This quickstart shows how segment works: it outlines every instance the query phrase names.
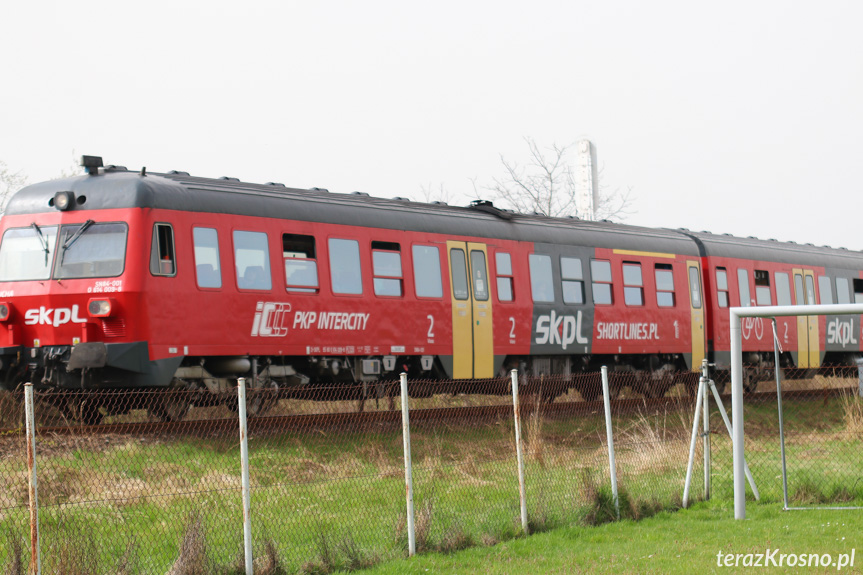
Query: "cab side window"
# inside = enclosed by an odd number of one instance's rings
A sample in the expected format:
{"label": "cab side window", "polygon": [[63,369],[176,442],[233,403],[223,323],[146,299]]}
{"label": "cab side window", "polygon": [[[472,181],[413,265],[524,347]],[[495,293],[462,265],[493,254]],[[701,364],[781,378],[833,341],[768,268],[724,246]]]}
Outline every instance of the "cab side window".
{"label": "cab side window", "polygon": [[150,270],[152,275],[157,276],[176,276],[174,237],[172,226],[166,223],[157,223],[154,227],[153,233],[150,264]]}

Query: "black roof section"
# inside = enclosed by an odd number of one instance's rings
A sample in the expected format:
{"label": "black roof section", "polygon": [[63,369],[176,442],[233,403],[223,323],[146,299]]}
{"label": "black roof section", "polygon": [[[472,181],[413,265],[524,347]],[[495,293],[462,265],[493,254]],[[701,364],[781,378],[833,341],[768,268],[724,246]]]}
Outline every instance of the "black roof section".
{"label": "black roof section", "polygon": [[241,182],[235,178],[203,178],[176,171],[162,174],[131,172],[122,167],[109,166],[96,174],[39,183],[23,188],[7,204],[6,215],[55,212],[49,203],[57,191],[73,191],[76,197],[85,196],[87,201],[73,210],[144,208],[243,215],[402,230],[558,244],[568,244],[698,256],[708,255],[846,268],[863,268],[863,253],[851,251],[690,231],[640,227],[609,222],[519,214],[497,208],[486,202],[476,202],[470,207],[449,206],[441,202],[427,203],[408,201],[403,198],[385,199],[363,193],[337,194],[320,188],[300,189],[272,183],[260,184]]}

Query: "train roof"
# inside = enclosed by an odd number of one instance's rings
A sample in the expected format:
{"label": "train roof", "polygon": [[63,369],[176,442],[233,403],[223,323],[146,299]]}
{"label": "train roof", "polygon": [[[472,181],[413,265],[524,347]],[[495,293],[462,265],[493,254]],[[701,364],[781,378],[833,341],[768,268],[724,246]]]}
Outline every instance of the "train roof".
{"label": "train roof", "polygon": [[712,257],[720,257],[737,258],[829,268],[858,269],[863,268],[863,253],[842,248],[834,248],[827,246],[815,246],[811,244],[799,244],[795,242],[781,242],[774,239],[765,240],[754,237],[740,237],[729,234],[713,234],[705,231],[699,232],[679,230],[697,242],[702,253]]}
{"label": "train roof", "polygon": [[673,230],[654,229],[614,223],[521,214],[498,209],[486,201],[470,207],[451,206],[441,203],[416,202],[401,198],[387,199],[359,193],[345,194],[331,193],[326,190],[289,188],[279,184],[251,184],[230,178],[216,179],[196,177],[180,172],[142,174],[109,167],[104,173],[39,183],[23,188],[10,201],[5,212],[9,215],[42,213],[56,210],[49,203],[57,191],[72,191],[76,197],[86,197],[85,204],[73,207],[79,210],[146,208],[265,217],[390,229],[557,244],[561,243],[681,254],[698,256],[697,248],[690,239]]}
{"label": "train roof", "polygon": [[385,199],[362,193],[340,194],[317,188],[309,189],[290,188],[278,183],[254,184],[231,178],[214,179],[191,176],[186,172],[142,173],[111,166],[91,175],[55,180],[27,186],[14,195],[6,209],[6,215],[44,213],[56,210],[49,203],[57,191],[72,191],[77,198],[86,197],[84,205],[76,204],[73,209],[86,210],[129,208],[147,208],[277,218],[390,229],[557,244],[570,244],[697,256],[705,255],[843,268],[863,268],[863,254],[850,250],[715,234],[678,229],[649,228],[603,221],[590,221],[573,218],[555,218],[533,214],[520,214],[495,208],[488,201],[465,207],[411,201],[404,198]]}

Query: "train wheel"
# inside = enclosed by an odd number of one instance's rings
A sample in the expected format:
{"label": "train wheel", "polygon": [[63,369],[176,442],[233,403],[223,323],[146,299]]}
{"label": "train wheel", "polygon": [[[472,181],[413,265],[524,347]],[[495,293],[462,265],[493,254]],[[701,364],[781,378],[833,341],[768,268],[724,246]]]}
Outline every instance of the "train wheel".
{"label": "train wheel", "polygon": [[756,390],[759,382],[758,371],[756,367],[744,367],[743,372],[743,387],[744,393],[749,394],[754,393]]}
{"label": "train wheel", "polygon": [[275,381],[266,380],[260,388],[252,390],[250,398],[247,398],[247,412],[248,416],[253,417],[260,416],[272,409],[278,402],[279,394],[279,386]]}
{"label": "train wheel", "polygon": [[147,408],[148,413],[161,421],[168,422],[173,422],[182,420],[188,413],[190,408],[190,402],[188,394],[168,392],[155,398],[155,403]]}
{"label": "train wheel", "polygon": [[69,415],[70,419],[78,421],[85,425],[97,425],[102,422],[104,415],[101,410],[101,407],[95,399],[87,394],[83,395],[77,395],[69,398],[63,409],[64,412]]}

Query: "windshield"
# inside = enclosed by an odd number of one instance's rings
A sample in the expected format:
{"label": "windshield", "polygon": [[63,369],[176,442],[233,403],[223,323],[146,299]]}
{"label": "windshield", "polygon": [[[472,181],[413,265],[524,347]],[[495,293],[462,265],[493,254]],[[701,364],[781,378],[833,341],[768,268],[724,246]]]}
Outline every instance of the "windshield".
{"label": "windshield", "polygon": [[123,274],[127,229],[125,223],[94,223],[89,220],[83,224],[65,225],[61,228],[57,259],[53,278],[58,279],[102,277],[114,277]]}
{"label": "windshield", "polygon": [[0,281],[15,281],[57,279],[111,277],[120,276],[124,272],[126,243],[128,228],[125,223],[95,223],[90,220],[86,222],[62,226],[59,231],[57,226],[40,227],[34,223],[28,227],[10,229],[5,232],[0,243]]}
{"label": "windshield", "polygon": [[0,281],[42,280],[49,279],[54,250],[56,244],[57,226],[48,226],[40,228],[34,224],[26,228],[9,229],[5,232],[0,243]]}

